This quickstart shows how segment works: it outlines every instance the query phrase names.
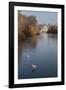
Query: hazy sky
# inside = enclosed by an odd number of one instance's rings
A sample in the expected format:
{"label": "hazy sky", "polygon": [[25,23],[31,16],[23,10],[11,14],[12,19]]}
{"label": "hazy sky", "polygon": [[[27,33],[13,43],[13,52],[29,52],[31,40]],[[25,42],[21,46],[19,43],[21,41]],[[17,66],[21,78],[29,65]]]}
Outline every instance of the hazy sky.
{"label": "hazy sky", "polygon": [[32,15],[36,16],[38,23],[39,24],[57,24],[57,12],[51,12],[39,11],[34,12],[36,11],[21,11],[22,14],[28,16]]}

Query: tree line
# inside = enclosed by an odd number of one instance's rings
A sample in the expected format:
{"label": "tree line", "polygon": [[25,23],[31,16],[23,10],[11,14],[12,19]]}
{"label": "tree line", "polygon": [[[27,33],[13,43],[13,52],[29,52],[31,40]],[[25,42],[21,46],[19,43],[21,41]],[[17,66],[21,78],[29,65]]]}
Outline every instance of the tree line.
{"label": "tree line", "polygon": [[36,17],[37,16],[28,16],[20,14],[18,14],[18,34],[19,40],[23,40],[27,38],[28,37],[32,37],[37,34],[39,34],[38,27],[38,23]]}

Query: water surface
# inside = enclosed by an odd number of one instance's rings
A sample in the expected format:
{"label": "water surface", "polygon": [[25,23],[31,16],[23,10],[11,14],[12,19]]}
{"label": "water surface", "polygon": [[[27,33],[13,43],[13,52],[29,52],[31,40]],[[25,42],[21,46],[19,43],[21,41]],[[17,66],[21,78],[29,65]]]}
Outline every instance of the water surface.
{"label": "water surface", "polygon": [[[26,39],[23,43],[22,41],[22,44],[19,44],[19,51],[18,58],[19,56],[18,61],[18,79],[22,79],[37,78],[46,78],[53,77],[57,77],[57,35],[55,34],[50,34],[45,33],[41,34],[32,38],[30,38]],[[37,68],[35,69],[33,69],[32,64],[37,66]]]}

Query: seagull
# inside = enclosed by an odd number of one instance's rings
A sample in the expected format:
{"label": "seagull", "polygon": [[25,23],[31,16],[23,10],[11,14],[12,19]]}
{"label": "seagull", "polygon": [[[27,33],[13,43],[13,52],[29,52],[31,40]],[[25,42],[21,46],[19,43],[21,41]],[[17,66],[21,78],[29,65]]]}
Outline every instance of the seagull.
{"label": "seagull", "polygon": [[35,69],[37,68],[37,66],[33,64],[32,63],[32,68]]}

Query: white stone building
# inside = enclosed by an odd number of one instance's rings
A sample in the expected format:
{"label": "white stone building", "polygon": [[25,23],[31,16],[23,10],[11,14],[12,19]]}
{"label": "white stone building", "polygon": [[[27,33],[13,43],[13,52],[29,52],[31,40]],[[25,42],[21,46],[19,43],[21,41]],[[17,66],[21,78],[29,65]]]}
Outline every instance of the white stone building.
{"label": "white stone building", "polygon": [[49,23],[48,25],[44,24],[41,30],[41,32],[47,32],[49,27]]}

